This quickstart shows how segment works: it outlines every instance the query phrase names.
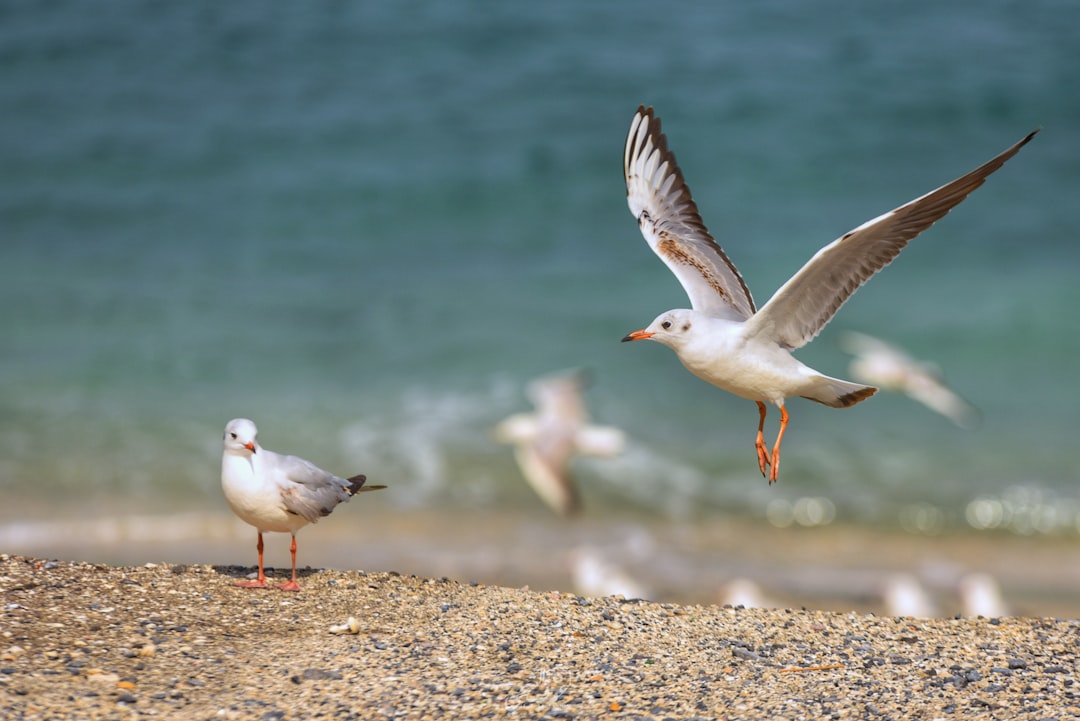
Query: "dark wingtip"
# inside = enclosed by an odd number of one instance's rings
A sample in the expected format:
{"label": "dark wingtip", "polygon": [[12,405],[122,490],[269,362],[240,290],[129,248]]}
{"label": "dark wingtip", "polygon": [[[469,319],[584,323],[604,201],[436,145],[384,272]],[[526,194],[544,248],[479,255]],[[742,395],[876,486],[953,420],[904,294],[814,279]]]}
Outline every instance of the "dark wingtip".
{"label": "dark wingtip", "polygon": [[1027,135],[1021,140],[1015,144],[1014,148],[1018,150],[1024,146],[1034,138],[1042,129],[1042,126],[1036,128]]}
{"label": "dark wingtip", "polygon": [[838,399],[838,407],[849,407],[869,398],[877,392],[878,388],[870,386],[864,388],[845,395]]}
{"label": "dark wingtip", "polygon": [[347,479],[349,483],[349,489],[351,494],[357,493],[363,486],[366,480],[366,475],[362,474],[358,474]]}

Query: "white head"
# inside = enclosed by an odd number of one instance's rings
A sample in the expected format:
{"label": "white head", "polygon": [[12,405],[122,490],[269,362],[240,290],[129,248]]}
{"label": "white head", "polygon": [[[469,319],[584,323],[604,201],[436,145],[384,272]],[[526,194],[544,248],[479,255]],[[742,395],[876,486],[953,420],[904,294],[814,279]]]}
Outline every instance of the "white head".
{"label": "white head", "polygon": [[635,331],[625,336],[621,341],[625,342],[646,339],[654,340],[674,349],[681,347],[686,343],[693,328],[697,315],[695,311],[688,309],[676,309],[663,313],[644,329]]}
{"label": "white head", "polygon": [[248,457],[256,453],[258,448],[257,437],[257,428],[253,421],[244,418],[232,419],[226,426],[223,439],[225,452]]}

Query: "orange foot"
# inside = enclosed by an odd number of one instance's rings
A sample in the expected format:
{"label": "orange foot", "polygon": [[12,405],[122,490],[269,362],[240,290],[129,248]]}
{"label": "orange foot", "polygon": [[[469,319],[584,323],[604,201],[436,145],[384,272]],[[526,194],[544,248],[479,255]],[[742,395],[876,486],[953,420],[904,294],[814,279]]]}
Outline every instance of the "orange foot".
{"label": "orange foot", "polygon": [[757,431],[755,442],[755,448],[757,453],[760,470],[764,478],[770,462],[769,457],[768,450],[765,444],[763,436],[764,423],[767,415],[767,407],[762,401],[755,401],[759,411],[759,425]]}
{"label": "orange foot", "polygon": [[765,477],[770,463],[768,450],[760,434],[759,435],[755,443],[755,447],[757,452],[759,467],[763,477]]}
{"label": "orange foot", "polygon": [[264,588],[268,588],[265,579],[257,579],[259,580],[243,581],[236,581],[232,584],[238,587],[255,589]]}
{"label": "orange foot", "polygon": [[275,589],[276,588],[283,591],[299,592],[301,589],[298,583],[294,580],[286,583],[280,584],[275,585]]}

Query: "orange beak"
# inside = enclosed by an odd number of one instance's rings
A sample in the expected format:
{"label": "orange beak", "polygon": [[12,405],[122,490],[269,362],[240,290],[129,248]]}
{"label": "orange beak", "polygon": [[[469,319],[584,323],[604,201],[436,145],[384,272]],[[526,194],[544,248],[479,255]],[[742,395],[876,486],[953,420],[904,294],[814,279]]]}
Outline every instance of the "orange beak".
{"label": "orange beak", "polygon": [[254,453],[256,450],[255,444],[253,442],[249,442],[245,444],[244,443],[244,447]]}
{"label": "orange beak", "polygon": [[652,338],[654,333],[642,329],[630,333],[622,338],[622,342],[634,341]]}

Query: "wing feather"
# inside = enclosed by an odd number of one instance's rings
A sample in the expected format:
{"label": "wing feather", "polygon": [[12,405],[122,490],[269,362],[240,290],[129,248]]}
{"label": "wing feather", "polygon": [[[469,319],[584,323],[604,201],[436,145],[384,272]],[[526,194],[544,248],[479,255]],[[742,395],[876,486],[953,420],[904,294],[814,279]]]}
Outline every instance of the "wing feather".
{"label": "wing feather", "polygon": [[715,316],[742,321],[753,315],[755,308],[751,294],[737,269],[707,230],[664,135],[652,108],[640,106],[630,126],[624,153],[624,166],[628,205],[649,245],[675,275],[686,292],[694,309]]}
{"label": "wing feather", "polygon": [[302,517],[309,522],[314,523],[321,517],[329,515],[338,504],[351,497],[350,482],[336,476],[297,456],[275,454],[281,475],[279,479],[282,501],[288,511]]}
{"label": "wing feather", "polygon": [[803,346],[816,336],[854,292],[895,258],[907,244],[954,208],[1034,137],[1036,130],[991,160],[965,175],[933,191],[863,224],[821,249],[790,279],[774,295],[748,323],[748,334],[766,334],[784,347],[794,349]]}

